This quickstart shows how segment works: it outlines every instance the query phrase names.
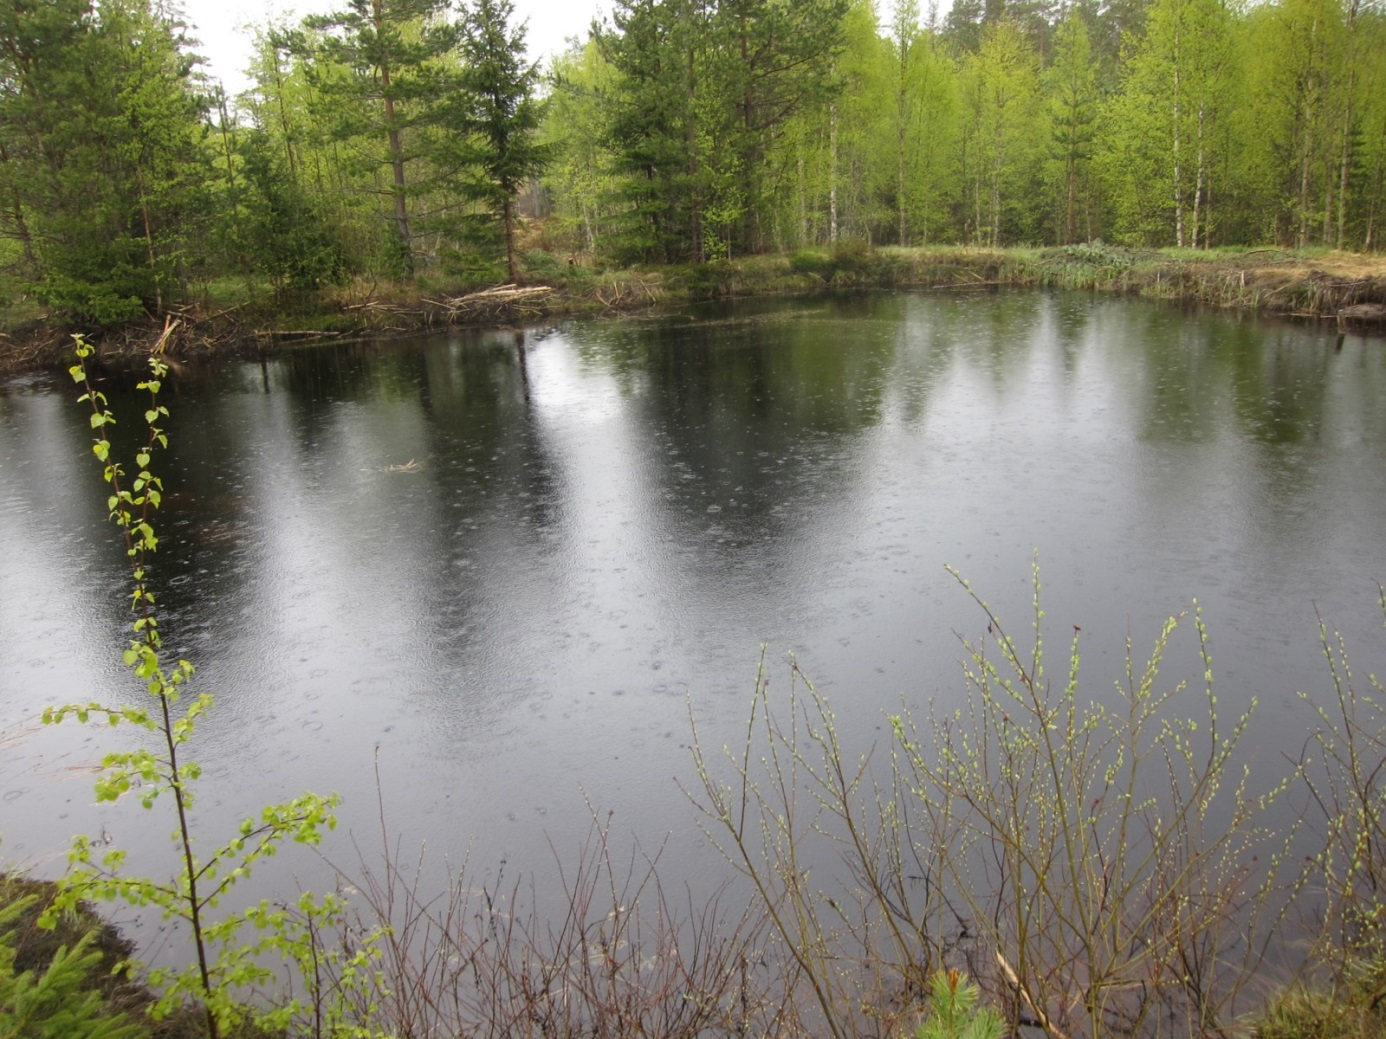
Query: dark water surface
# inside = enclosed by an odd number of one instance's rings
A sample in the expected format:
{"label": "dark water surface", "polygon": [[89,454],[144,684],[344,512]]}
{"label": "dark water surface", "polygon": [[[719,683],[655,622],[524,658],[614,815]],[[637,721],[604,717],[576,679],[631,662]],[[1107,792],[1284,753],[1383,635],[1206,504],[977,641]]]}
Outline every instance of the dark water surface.
{"label": "dark water surface", "polygon": [[[1122,668],[1127,634],[1146,651],[1163,618],[1199,600],[1211,631],[1216,680],[1229,713],[1259,699],[1251,765],[1268,775],[1298,750],[1311,721],[1294,694],[1326,688],[1316,615],[1343,629],[1367,669],[1383,655],[1376,580],[1386,578],[1386,342],[1104,299],[1017,293],[759,302],[553,329],[343,346],[185,372],[169,384],[171,451],[158,462],[168,496],[156,569],[169,645],[198,664],[201,686],[218,697],[193,753],[207,768],[203,810],[228,820],[306,787],[343,793],[345,828],[374,842],[376,749],[392,832],[455,862],[468,851],[479,871],[541,867],[586,832],[589,803],[649,848],[667,837],[666,867],[695,876],[709,858],[677,780],[689,781],[689,709],[712,748],[740,741],[761,642],[775,664],[789,651],[832,699],[853,754],[884,738],[883,712],[960,700],[958,636],[984,631],[986,620],[943,567],[955,565],[1019,635],[1028,623],[1032,553],[1039,549],[1052,647],[1061,654],[1075,624],[1083,628],[1086,697],[1106,697]],[[56,376],[15,379],[0,388],[0,855],[52,872],[69,835],[84,827],[157,847],[172,823],[131,807],[100,817],[91,806],[89,764],[124,731],[38,730],[43,705],[107,692],[134,695],[118,663],[126,623],[122,556],[103,520],[103,493],[85,414],[69,381]],[[138,415],[126,379],[110,375],[107,386],[128,438]],[[1192,639],[1177,645],[1167,673],[1199,683]]]}

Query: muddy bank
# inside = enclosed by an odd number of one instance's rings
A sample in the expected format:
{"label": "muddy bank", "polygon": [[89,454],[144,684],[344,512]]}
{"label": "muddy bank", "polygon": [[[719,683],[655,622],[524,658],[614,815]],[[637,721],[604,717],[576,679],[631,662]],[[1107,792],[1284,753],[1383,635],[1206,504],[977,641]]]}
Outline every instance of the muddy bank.
{"label": "muddy bank", "polygon": [[41,319],[0,334],[0,372],[65,365],[74,333],[85,332],[97,343],[101,359],[114,362],[157,351],[175,359],[231,353],[271,353],[286,346],[367,337],[414,334],[447,327],[490,327],[529,324],[566,316],[620,313],[697,300],[879,288],[976,288],[990,286],[1033,286],[1105,292],[1243,312],[1335,321],[1342,328],[1386,328],[1386,257],[1331,253],[1308,256],[1272,248],[1210,253],[1124,249],[1096,244],[1042,250],[953,248],[871,249],[863,243],[844,243],[840,247],[687,266],[603,271],[577,264],[544,283],[449,292],[412,285],[354,285],[329,291],[283,312],[269,302],[223,306],[210,299],[169,311],[156,320],[105,333]]}

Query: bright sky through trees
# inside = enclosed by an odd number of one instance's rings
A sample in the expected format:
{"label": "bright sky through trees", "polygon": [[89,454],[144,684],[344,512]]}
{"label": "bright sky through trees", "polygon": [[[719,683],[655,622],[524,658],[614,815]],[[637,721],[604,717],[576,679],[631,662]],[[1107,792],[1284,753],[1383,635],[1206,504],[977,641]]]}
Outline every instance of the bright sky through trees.
{"label": "bright sky through trees", "polygon": [[[234,95],[249,87],[249,82],[242,72],[251,52],[250,27],[274,19],[295,23],[304,15],[326,12],[334,7],[332,0],[224,0],[183,0],[187,19],[197,30],[195,34],[201,42],[200,51],[208,60],[207,72],[224,83],[229,94]],[[610,14],[610,0],[514,0],[515,13],[518,20],[527,20],[527,41],[530,57],[545,58],[562,51],[569,37],[585,38],[593,17]],[[883,0],[878,5],[883,21],[888,21],[894,9],[894,0]],[[945,16],[950,4],[945,0],[938,5],[938,18]],[[921,11],[927,11],[927,5],[921,5]]]}
{"label": "bright sky through trees", "polygon": [[[273,20],[297,23],[304,15],[324,13],[341,5],[334,0],[183,0],[187,21],[196,28],[194,34],[200,41],[199,52],[208,59],[207,73],[223,82],[229,94],[234,95],[250,86],[243,70],[251,55],[251,27]],[[610,10],[609,0],[514,0],[516,20],[528,20],[527,44],[531,57],[543,58],[564,50],[566,38],[574,36],[585,38],[592,19]]]}

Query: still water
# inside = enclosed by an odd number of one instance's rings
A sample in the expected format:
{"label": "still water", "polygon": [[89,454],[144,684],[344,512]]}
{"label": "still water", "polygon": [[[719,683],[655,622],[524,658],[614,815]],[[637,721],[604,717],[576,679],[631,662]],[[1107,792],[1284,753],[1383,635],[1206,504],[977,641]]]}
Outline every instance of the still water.
{"label": "still water", "polygon": [[[955,566],[1019,636],[1029,622],[1032,560],[1039,554],[1050,643],[1058,651],[1082,627],[1085,697],[1109,697],[1130,637],[1143,654],[1164,618],[1199,601],[1209,627],[1220,700],[1230,714],[1258,700],[1251,765],[1270,782],[1312,724],[1295,693],[1326,688],[1317,617],[1343,630],[1366,671],[1384,656],[1376,580],[1386,580],[1386,342],[1079,295],[1007,293],[743,302],[662,316],[314,349],[185,370],[168,384],[170,451],[158,461],[167,493],[156,572],[168,645],[198,665],[199,687],[217,695],[193,753],[208,774],[201,808],[215,823],[308,788],[344,794],[343,827],[365,845],[377,842],[377,772],[390,833],[454,864],[465,855],[482,874],[541,868],[581,840],[594,810],[648,851],[664,842],[664,869],[692,878],[714,868],[688,802],[690,711],[710,749],[740,741],[762,643],[775,676],[790,652],[831,699],[853,755],[886,738],[885,713],[956,704],[964,694],[959,637],[984,632],[987,620],[944,567]],[[52,874],[70,835],[82,829],[156,849],[171,825],[132,806],[104,815],[91,806],[90,764],[126,731],[44,730],[34,720],[46,703],[136,695],[118,664],[127,618],[122,555],[107,524],[86,414],[67,378],[19,377],[0,388],[0,856]],[[108,372],[105,387],[130,439],[138,412],[128,377]],[[1201,675],[1187,637],[1168,661],[1169,682]]]}

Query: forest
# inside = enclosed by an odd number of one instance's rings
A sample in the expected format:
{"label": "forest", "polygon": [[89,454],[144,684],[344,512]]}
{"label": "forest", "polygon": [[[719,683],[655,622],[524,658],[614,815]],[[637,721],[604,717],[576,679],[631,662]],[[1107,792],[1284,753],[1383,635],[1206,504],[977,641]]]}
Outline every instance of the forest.
{"label": "forest", "polygon": [[957,0],[945,14],[910,0],[879,10],[868,0],[615,0],[611,15],[543,69],[525,57],[524,31],[507,0],[347,0],[337,12],[256,28],[250,90],[231,98],[201,71],[197,43],[174,7],[159,0],[0,0],[0,308],[31,300],[87,326],[121,325],[238,284],[293,298],[359,277],[407,283],[426,276],[468,286],[536,278],[567,265],[687,264],[848,243],[862,246],[1115,244],[1204,250],[1253,245],[1380,252],[1386,196],[1386,19],[1380,4],[1358,0],[1073,0]]}

